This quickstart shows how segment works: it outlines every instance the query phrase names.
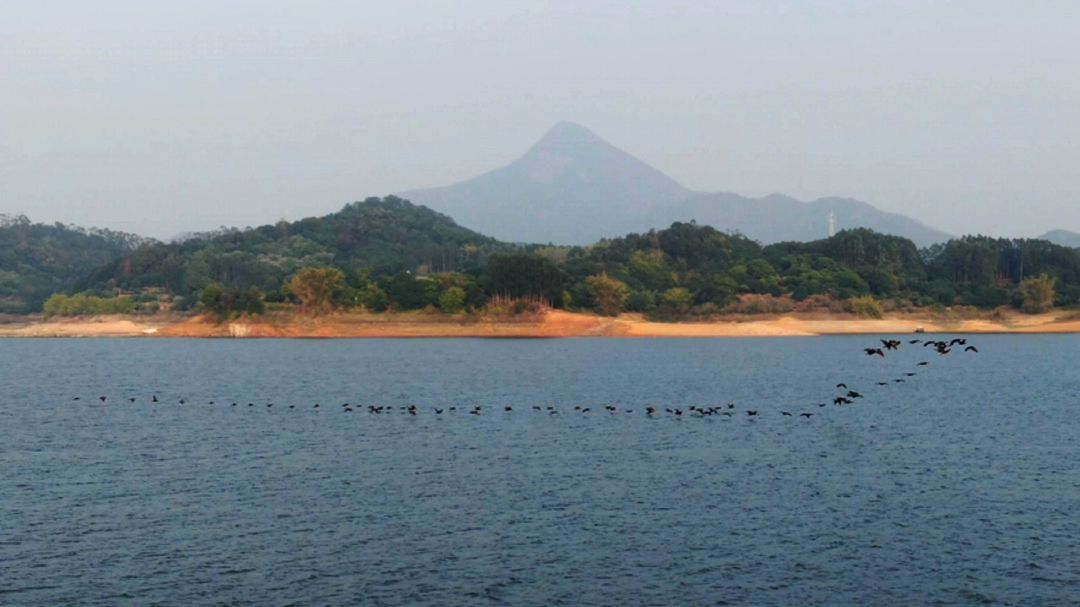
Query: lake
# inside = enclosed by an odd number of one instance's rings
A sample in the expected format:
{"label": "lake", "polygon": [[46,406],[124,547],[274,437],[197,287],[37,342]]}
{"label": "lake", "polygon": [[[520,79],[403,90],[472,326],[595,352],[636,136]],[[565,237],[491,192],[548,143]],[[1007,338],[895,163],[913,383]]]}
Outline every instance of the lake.
{"label": "lake", "polygon": [[[358,341],[154,340],[0,340],[0,605],[59,605],[1065,605],[1080,602],[1080,336],[971,336],[978,353],[955,350],[945,357],[910,343],[882,358],[863,355],[876,337],[695,340],[362,340]],[[833,406],[840,382],[865,395],[849,406]],[[380,414],[368,413],[368,405],[393,406]],[[720,408],[701,417],[689,407]]]}

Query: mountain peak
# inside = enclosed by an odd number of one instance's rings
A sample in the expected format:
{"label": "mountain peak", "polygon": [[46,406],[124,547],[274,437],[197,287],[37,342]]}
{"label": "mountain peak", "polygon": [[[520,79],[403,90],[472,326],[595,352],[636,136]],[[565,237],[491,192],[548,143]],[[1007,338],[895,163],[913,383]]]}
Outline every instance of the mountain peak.
{"label": "mountain peak", "polygon": [[511,242],[556,242],[562,244],[587,245],[605,237],[663,227],[674,221],[695,220],[722,229],[737,230],[764,243],[824,238],[828,233],[830,211],[834,213],[839,227],[869,227],[882,232],[903,235],[923,246],[947,239],[947,235],[900,216],[879,211],[867,204],[843,199],[823,199],[809,204],[778,193],[756,200],[723,193],[709,195],[692,192],[662,172],[609,143],[584,126],[562,120],[551,127],[524,155],[507,165],[471,179],[444,187],[405,192],[401,196],[452,216],[459,224]]}
{"label": "mountain peak", "polygon": [[586,144],[606,144],[606,142],[590,130],[582,125],[567,121],[560,121],[551,127],[533,147],[532,149],[560,148],[568,146],[576,146]]}

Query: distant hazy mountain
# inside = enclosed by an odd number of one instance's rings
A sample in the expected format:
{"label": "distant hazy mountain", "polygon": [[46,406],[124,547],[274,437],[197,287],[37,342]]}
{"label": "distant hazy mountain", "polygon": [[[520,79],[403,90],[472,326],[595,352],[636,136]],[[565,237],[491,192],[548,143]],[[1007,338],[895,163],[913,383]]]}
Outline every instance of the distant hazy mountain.
{"label": "distant hazy mountain", "polygon": [[748,198],[729,193],[699,194],[658,211],[655,222],[684,221],[692,220],[726,230],[736,230],[749,237],[767,244],[784,241],[810,241],[828,237],[830,212],[835,219],[836,230],[869,228],[881,233],[902,236],[911,240],[921,247],[948,240],[950,236],[903,215],[882,211],[864,202],[851,199],[832,197],[805,202],[780,194],[774,194],[761,198]]}
{"label": "distant hazy mountain", "polygon": [[1051,230],[1038,238],[1049,241],[1059,245],[1075,248],[1080,248],[1080,233],[1073,232],[1068,230]]}
{"label": "distant hazy mountain", "polygon": [[674,221],[694,220],[723,230],[738,231],[766,243],[788,240],[810,241],[828,236],[828,213],[835,213],[838,229],[862,227],[909,238],[921,246],[948,239],[948,235],[901,215],[879,211],[867,203],[831,197],[806,203],[778,194],[755,200],[727,193],[697,194],[635,157],[607,143],[583,126],[561,121],[520,159],[509,165],[466,181],[445,187],[403,192],[401,196],[452,216],[460,224],[504,240],[520,242],[554,242],[560,244],[590,244],[603,237],[667,226]]}
{"label": "distant hazy mountain", "polygon": [[521,158],[504,167],[472,179],[445,187],[403,192],[402,197],[450,215],[460,224],[500,239],[519,242],[554,242],[558,244],[590,244],[602,237],[619,236],[628,231],[655,227],[641,221],[652,207],[686,198],[691,192],[672,179],[638,159],[609,144],[582,126],[561,121],[553,127]]}

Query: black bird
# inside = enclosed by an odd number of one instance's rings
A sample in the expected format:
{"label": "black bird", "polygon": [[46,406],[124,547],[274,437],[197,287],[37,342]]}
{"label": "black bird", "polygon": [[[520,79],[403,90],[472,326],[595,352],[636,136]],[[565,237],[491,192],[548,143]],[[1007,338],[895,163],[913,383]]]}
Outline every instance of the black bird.
{"label": "black bird", "polygon": [[74,397],[73,396],[72,401],[79,401],[82,399],[79,397]]}
{"label": "black bird", "polygon": [[504,409],[504,411],[509,412],[513,410],[511,406],[505,406]]}
{"label": "black bird", "polygon": [[533,406],[532,409],[536,411],[541,411],[541,407],[539,406]]}
{"label": "black bird", "polygon": [[183,399],[182,398],[179,402],[180,405],[186,404],[186,401]]}
{"label": "black bird", "polygon": [[898,350],[901,343],[899,340],[893,340],[880,340],[883,345],[885,349],[892,350]]}
{"label": "black bird", "polygon": [[887,382],[877,382],[877,385],[880,386],[887,386],[890,384]]}
{"label": "black bird", "polygon": [[102,402],[106,402],[107,398],[106,396],[100,396],[99,399]]}
{"label": "black bird", "polygon": [[434,408],[434,412],[437,414],[441,414],[443,413],[443,409],[439,408]]}
{"label": "black bird", "polygon": [[650,406],[646,408],[646,413],[649,417],[650,416],[654,415],[656,410],[654,407]]}
{"label": "black bird", "polygon": [[903,379],[895,379],[894,382],[897,383],[905,383],[905,380]]}
{"label": "black bird", "polygon": [[912,377],[916,376],[916,373],[912,372],[910,372],[903,374],[907,377]]}
{"label": "black bird", "polygon": [[129,402],[133,403],[137,400],[134,398],[128,398]]}
{"label": "black bird", "polygon": [[923,367],[924,366],[928,366],[929,364],[929,363],[924,361],[917,364],[917,366]]}
{"label": "black bird", "polygon": [[312,407],[315,408],[320,408],[320,405],[318,404],[316,404]]}
{"label": "black bird", "polygon": [[803,417],[807,418],[809,419],[813,414],[811,413],[801,413],[800,416]]}
{"label": "black bird", "polygon": [[977,353],[979,352],[977,348],[974,346],[967,346],[964,351],[966,352],[970,352]]}
{"label": "black bird", "polygon": [[847,389],[848,387],[847,385],[843,383],[840,383],[836,385],[836,388],[841,389]]}
{"label": "black bird", "polygon": [[288,409],[295,409],[295,405],[289,405]]}
{"label": "black bird", "polygon": [[480,415],[480,411],[474,409],[474,410],[469,411],[470,414],[475,415]]}
{"label": "black bird", "polygon": [[353,412],[353,409],[349,407],[345,407],[347,408],[344,408],[343,412],[350,413],[348,412]]}
{"label": "black bird", "polygon": [[921,340],[917,339],[915,339],[909,341],[909,344],[913,344],[912,345],[921,343]]}
{"label": "black bird", "polygon": [[967,341],[966,339],[960,338],[956,338],[952,340],[948,344],[951,348],[951,346],[960,345],[966,345]]}
{"label": "black bird", "polygon": [[[230,405],[234,407],[238,406],[237,405],[237,402],[236,404],[235,402]],[[317,404],[316,407],[318,406]]]}
{"label": "black bird", "polygon": [[758,411],[754,410],[747,410],[746,412],[748,416],[756,416],[758,415]]}
{"label": "black bird", "polygon": [[782,415],[785,416],[792,416],[792,413],[785,411],[781,411]]}
{"label": "black bird", "polygon": [[729,403],[727,406],[728,409],[731,410],[735,408],[735,407],[734,403]]}
{"label": "black bird", "polygon": [[850,391],[847,393],[847,397],[852,399],[863,398],[862,394],[856,391]]}
{"label": "black bird", "polygon": [[884,358],[885,354],[882,349],[878,348],[863,348],[867,356],[872,356],[876,355]]}
{"label": "black bird", "polygon": [[839,406],[852,403],[852,401],[846,398],[842,397],[838,397],[833,400],[834,404]]}
{"label": "black bird", "polygon": [[153,395],[152,398],[152,402],[154,403],[158,403],[159,401],[156,395]]}

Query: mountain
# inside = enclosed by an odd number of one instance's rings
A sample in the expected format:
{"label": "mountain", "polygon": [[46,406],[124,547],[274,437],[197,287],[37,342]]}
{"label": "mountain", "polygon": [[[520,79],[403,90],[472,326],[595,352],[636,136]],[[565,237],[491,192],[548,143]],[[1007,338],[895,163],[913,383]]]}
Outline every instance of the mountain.
{"label": "mountain", "polygon": [[307,267],[335,266],[347,271],[370,270],[378,275],[427,267],[436,271],[465,269],[483,264],[489,254],[506,250],[512,247],[457,225],[450,217],[392,196],[352,203],[332,214],[242,230],[229,230],[193,236],[184,241],[144,247],[99,269],[88,277],[80,287],[97,289],[116,288],[125,289],[162,288],[179,295],[190,295],[215,282],[240,289],[255,288],[268,292],[279,291],[285,280],[298,270]]}
{"label": "mountain", "polygon": [[1049,241],[1059,245],[1074,248],[1080,248],[1080,233],[1074,232],[1067,230],[1060,229],[1050,231],[1040,236],[1039,239]]}
{"label": "mountain", "polygon": [[522,157],[507,166],[447,187],[408,191],[400,196],[448,214],[460,223],[501,239],[516,242],[554,242],[558,244],[590,244],[605,236],[612,237],[631,231],[654,227],[643,222],[645,213],[657,205],[670,204],[693,193],[651,166],[606,142],[584,127],[570,122],[560,122],[554,126]]}
{"label": "mountain", "polygon": [[694,221],[721,229],[736,231],[765,244],[789,241],[809,242],[829,236],[829,222],[830,214],[834,217],[836,230],[868,228],[880,233],[905,237],[921,247],[948,240],[950,236],[903,215],[882,211],[864,202],[852,199],[832,197],[805,202],[780,194],[774,194],[761,198],[748,198],[729,193],[715,193],[692,196],[658,212],[655,221],[665,223],[672,221]]}
{"label": "mountain", "polygon": [[488,173],[447,187],[407,191],[400,196],[448,214],[463,224],[500,239],[517,242],[545,242],[586,245],[605,237],[664,227],[676,221],[695,220],[722,230],[742,232],[766,244],[783,240],[810,241],[828,236],[828,213],[835,213],[838,229],[862,227],[909,238],[921,246],[948,240],[948,235],[901,215],[883,212],[866,203],[842,198],[825,198],[806,203],[779,194],[756,199],[725,193],[695,193],[651,166],[608,143],[581,125],[561,121],[549,130],[522,158]]}
{"label": "mountain", "polygon": [[149,241],[138,236],[109,230],[87,229],[59,224],[47,224],[33,223],[24,216],[0,215],[0,313],[23,313],[37,310],[52,293],[68,289],[79,279],[96,268],[127,255]]}

